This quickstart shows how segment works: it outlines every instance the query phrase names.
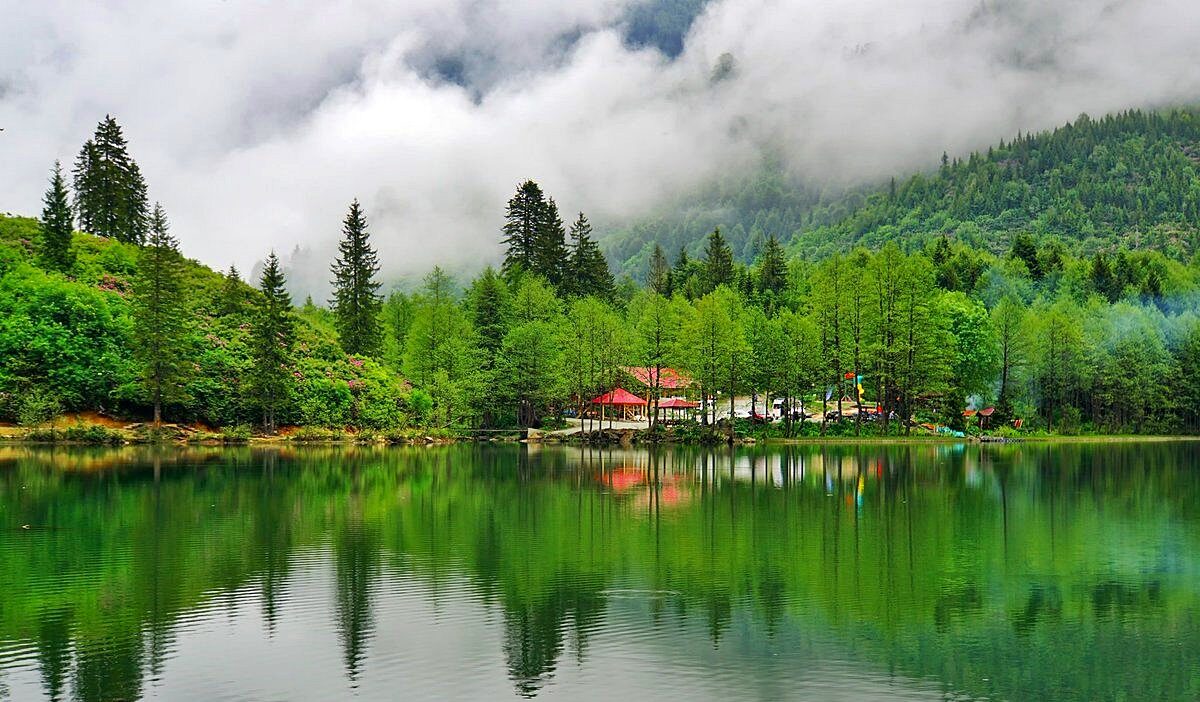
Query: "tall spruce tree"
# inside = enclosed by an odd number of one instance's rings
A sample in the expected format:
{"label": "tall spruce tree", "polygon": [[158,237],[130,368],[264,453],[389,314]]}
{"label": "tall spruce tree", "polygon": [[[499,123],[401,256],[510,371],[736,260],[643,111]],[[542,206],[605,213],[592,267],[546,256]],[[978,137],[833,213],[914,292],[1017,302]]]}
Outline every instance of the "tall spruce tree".
{"label": "tall spruce tree", "polygon": [[656,242],[650,260],[648,276],[648,285],[655,292],[665,297],[672,297],[672,270],[665,253],[661,246]]}
{"label": "tall spruce tree", "polygon": [[187,308],[183,283],[183,261],[174,238],[170,234],[164,209],[156,203],[150,219],[150,229],[147,244],[139,254],[133,299],[134,356],[142,365],[142,383],[154,407],[154,424],[161,425],[163,403],[185,399],[183,383],[188,374],[189,363],[186,351],[186,326]]}
{"label": "tall spruce tree", "polygon": [[507,203],[502,242],[507,246],[502,269],[503,273],[510,278],[521,271],[533,271],[535,264],[535,252],[547,205],[545,197],[540,187],[533,180],[527,180],[519,186],[516,193]]}
{"label": "tall spruce tree", "polygon": [[73,219],[68,197],[65,181],[62,175],[60,163],[56,161],[54,167],[49,187],[44,197],[44,207],[41,219],[41,239],[40,256],[45,266],[64,273],[68,272],[73,268],[75,257],[71,247],[71,241],[73,229]]}
{"label": "tall spruce tree", "polygon": [[241,311],[247,299],[246,293],[248,289],[240,277],[240,274],[235,265],[231,265],[224,276],[220,296],[220,314],[225,315],[232,315]]}
{"label": "tall spruce tree", "polygon": [[759,289],[764,292],[770,291],[775,294],[781,293],[786,286],[787,265],[784,250],[773,233],[767,240],[762,251],[759,273]]}
{"label": "tall spruce tree", "polygon": [[532,271],[540,275],[557,288],[561,288],[568,272],[568,254],[566,244],[566,233],[556,204],[553,198],[548,198],[546,202],[537,227],[532,260]]}
{"label": "tall spruce tree", "polygon": [[331,301],[335,317],[335,323],[343,349],[348,353],[371,356],[379,352],[381,341],[379,315],[382,305],[382,298],[378,291],[380,284],[375,278],[380,268],[376,251],[370,246],[366,219],[356,198],[351,204],[343,226],[343,238],[339,245],[339,255],[332,266],[334,297]]}
{"label": "tall spruce tree", "polygon": [[146,237],[149,210],[146,185],[138,166],[128,153],[128,146],[121,129],[113,117],[107,116],[98,125],[93,137],[84,144],[77,159],[74,172],[75,207],[81,229],[100,236],[115,238],[119,241],[141,245]]}
{"label": "tall spruce tree", "polygon": [[571,246],[567,267],[568,273],[567,290],[581,296],[591,295],[604,299],[610,299],[614,291],[614,282],[605,257],[591,236],[592,228],[585,215],[581,212],[570,228]]}
{"label": "tall spruce tree", "polygon": [[287,400],[292,383],[290,371],[288,367],[294,335],[294,327],[291,315],[291,299],[285,288],[286,280],[276,255],[273,250],[268,257],[260,281],[260,289],[263,296],[257,312],[253,336],[254,372],[251,383],[255,399],[263,414],[263,429],[269,433],[274,433],[277,427],[277,413]]}
{"label": "tall spruce tree", "polygon": [[734,272],[732,250],[717,227],[708,237],[705,250],[704,276],[706,289],[711,291],[722,285],[729,285],[733,282]]}

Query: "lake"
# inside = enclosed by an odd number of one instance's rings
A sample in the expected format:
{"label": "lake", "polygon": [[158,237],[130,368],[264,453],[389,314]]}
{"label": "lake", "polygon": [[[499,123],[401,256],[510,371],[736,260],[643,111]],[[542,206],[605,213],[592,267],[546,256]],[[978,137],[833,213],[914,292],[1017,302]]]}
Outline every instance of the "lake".
{"label": "lake", "polygon": [[0,446],[0,700],[654,699],[659,700],[1196,700],[1200,686],[1200,443],[1166,442],[1094,444],[807,446],[648,451],[477,445],[424,448],[155,449],[55,450]]}

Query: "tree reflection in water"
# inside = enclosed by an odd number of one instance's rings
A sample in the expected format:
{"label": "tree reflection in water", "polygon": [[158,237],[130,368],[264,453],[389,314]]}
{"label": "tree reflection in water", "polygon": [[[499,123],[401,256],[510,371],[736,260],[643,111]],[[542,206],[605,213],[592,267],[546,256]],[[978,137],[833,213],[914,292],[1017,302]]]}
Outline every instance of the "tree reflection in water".
{"label": "tree reflection in water", "polygon": [[670,631],[694,622],[722,652],[731,630],[767,643],[800,630],[831,638],[866,664],[937,682],[955,694],[1023,699],[1193,698],[1200,692],[1199,477],[1193,470],[1197,449],[1187,442],[1088,446],[812,446],[711,452],[681,448],[657,452],[465,445],[439,449],[178,450],[54,451],[0,448],[0,516],[33,529],[0,532],[0,673],[7,667],[4,651],[31,647],[46,699],[136,699],[165,674],[194,612],[205,607],[237,611],[242,597],[254,595],[265,636],[272,637],[292,602],[297,562],[324,561],[332,574],[329,616],[341,650],[340,668],[353,688],[377,665],[378,607],[397,596],[383,582],[419,585],[434,598],[448,587],[461,587],[501,619],[500,658],[516,695],[534,697],[568,665],[588,667],[594,637],[619,642],[631,620],[647,630]]}

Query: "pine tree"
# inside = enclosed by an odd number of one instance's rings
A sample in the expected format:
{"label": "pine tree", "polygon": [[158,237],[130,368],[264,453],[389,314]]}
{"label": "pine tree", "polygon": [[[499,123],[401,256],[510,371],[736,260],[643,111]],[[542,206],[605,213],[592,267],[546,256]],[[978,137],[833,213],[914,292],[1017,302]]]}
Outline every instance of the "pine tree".
{"label": "pine tree", "polygon": [[225,315],[231,315],[240,312],[246,300],[246,288],[235,265],[231,265],[224,277],[220,297],[220,314]]}
{"label": "pine tree", "polygon": [[98,124],[94,137],[85,143],[76,162],[74,173],[75,207],[81,228],[96,235],[114,238],[119,241],[141,245],[146,238],[148,205],[147,189],[139,168],[128,153],[127,143],[118,124],[110,115]]}
{"label": "pine tree", "polygon": [[273,250],[268,258],[260,280],[260,289],[263,296],[259,307],[253,336],[254,372],[251,384],[256,400],[263,412],[263,426],[265,431],[272,434],[276,430],[278,409],[286,402],[292,382],[289,369],[290,351],[294,336],[294,328],[290,312],[291,300],[285,288],[286,280],[276,255]]}
{"label": "pine tree", "polygon": [[785,254],[783,248],[779,243],[776,237],[772,234],[767,240],[762,253],[759,274],[759,289],[764,292],[769,291],[776,294],[782,293],[787,284],[787,266]]}
{"label": "pine tree", "polygon": [[659,244],[655,243],[650,262],[648,278],[648,285],[655,292],[665,297],[672,297],[672,270],[667,260],[665,252]]}
{"label": "pine tree", "polygon": [[549,197],[540,216],[535,237],[531,270],[544,278],[556,288],[561,287],[566,276],[568,267],[565,229],[554,199]]}
{"label": "pine tree", "polygon": [[366,219],[356,198],[351,204],[343,226],[343,239],[339,245],[339,255],[332,266],[334,297],[331,301],[335,317],[335,323],[343,349],[349,354],[374,355],[378,353],[381,343],[378,317],[382,306],[382,298],[378,293],[380,283],[374,279],[380,268],[375,250],[370,246]]}
{"label": "pine tree", "polygon": [[705,252],[705,287],[709,292],[722,285],[730,285],[733,281],[734,272],[732,251],[722,235],[718,227],[708,236]]}
{"label": "pine tree", "polygon": [[183,385],[189,365],[185,343],[187,310],[183,285],[183,262],[175,240],[170,234],[165,213],[161,205],[156,204],[150,219],[150,232],[146,247],[139,254],[133,299],[134,355],[141,364],[143,385],[153,404],[155,426],[161,424],[163,403],[184,399]]}
{"label": "pine tree", "polygon": [[507,247],[502,270],[505,275],[511,277],[521,271],[533,270],[536,245],[539,231],[545,215],[546,205],[544,194],[538,185],[532,180],[527,180],[519,186],[516,193],[507,203],[502,241]]}
{"label": "pine tree", "polygon": [[581,296],[591,295],[604,299],[610,299],[614,291],[614,282],[605,257],[591,236],[592,228],[585,215],[581,212],[570,228],[571,248],[567,267],[570,291]]}
{"label": "pine tree", "polygon": [[1031,235],[1023,231],[1014,238],[1011,249],[1011,256],[1021,260],[1025,263],[1031,277],[1035,281],[1041,280],[1043,274],[1038,255],[1037,247]]}
{"label": "pine tree", "polygon": [[51,180],[51,184],[44,197],[44,207],[41,220],[41,259],[47,267],[66,273],[73,269],[75,257],[71,247],[73,220],[64,179],[61,172],[61,165],[56,160]]}

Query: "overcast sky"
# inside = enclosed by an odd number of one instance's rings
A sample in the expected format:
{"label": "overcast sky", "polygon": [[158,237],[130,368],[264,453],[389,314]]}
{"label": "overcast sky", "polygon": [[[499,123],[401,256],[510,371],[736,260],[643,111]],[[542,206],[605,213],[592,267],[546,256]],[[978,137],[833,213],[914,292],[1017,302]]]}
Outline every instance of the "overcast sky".
{"label": "overcast sky", "polygon": [[[165,205],[186,254],[221,268],[233,262],[246,269],[273,247],[286,254],[297,244],[322,252],[331,248],[350,198],[362,200],[389,276],[423,270],[434,262],[469,267],[496,259],[503,204],[521,179],[535,178],[556,197],[562,209],[610,221],[635,215],[719,173],[750,167],[766,152],[782,153],[797,176],[821,183],[859,182],[935,165],[940,152],[963,153],[1024,130],[1056,126],[1080,114],[1190,102],[1200,96],[1200,3],[1193,0],[711,0],[696,18],[677,57],[629,45],[625,20],[633,0],[288,0],[157,0],[104,2],[0,0],[0,210],[36,215],[53,160],[69,164],[104,113],[116,115],[149,182],[151,197]],[[714,82],[714,67],[726,51],[734,57],[734,71]]]}

